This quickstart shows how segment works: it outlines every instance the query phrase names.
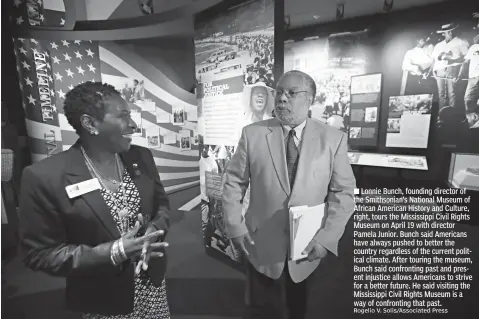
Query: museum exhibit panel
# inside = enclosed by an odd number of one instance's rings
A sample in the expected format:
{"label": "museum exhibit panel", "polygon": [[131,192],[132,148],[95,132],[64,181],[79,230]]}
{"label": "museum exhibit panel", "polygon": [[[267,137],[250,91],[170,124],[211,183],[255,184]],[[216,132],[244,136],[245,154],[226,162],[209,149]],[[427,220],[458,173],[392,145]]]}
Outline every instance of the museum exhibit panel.
{"label": "museum exhibit panel", "polygon": [[[340,19],[326,24],[286,30],[284,70],[297,69],[311,74],[315,80],[318,90],[315,103],[311,108],[311,117],[348,133],[349,157],[360,183],[363,173],[373,177],[375,171],[366,167],[384,168],[387,176],[395,177],[402,176],[443,187],[453,178],[447,175],[451,160],[451,153],[461,152],[478,154],[479,150],[478,135],[478,97],[473,85],[477,60],[478,26],[477,5],[464,1],[459,6],[449,2],[413,9],[345,20]],[[377,92],[377,100],[371,92]]]}

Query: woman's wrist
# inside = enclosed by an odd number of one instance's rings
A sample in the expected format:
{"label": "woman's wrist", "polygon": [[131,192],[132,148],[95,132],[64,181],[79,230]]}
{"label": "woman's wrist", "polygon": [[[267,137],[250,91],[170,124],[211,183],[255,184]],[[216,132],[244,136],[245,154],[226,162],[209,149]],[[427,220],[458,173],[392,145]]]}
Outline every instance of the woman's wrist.
{"label": "woman's wrist", "polygon": [[123,239],[119,239],[114,242],[111,248],[110,253],[110,257],[111,261],[114,266],[118,266],[119,265],[128,259],[124,251],[123,243]]}

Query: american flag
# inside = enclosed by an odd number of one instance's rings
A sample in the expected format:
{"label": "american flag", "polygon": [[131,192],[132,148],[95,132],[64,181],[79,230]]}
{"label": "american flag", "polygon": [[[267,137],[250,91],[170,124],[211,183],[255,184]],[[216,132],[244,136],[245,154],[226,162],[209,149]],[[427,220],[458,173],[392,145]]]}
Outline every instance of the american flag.
{"label": "american flag", "polygon": [[[77,85],[87,81],[101,81],[100,65],[98,43],[91,41],[71,41],[67,40],[55,41],[17,38],[13,39],[19,77],[19,86],[22,92],[23,106],[25,110],[28,134],[34,160],[39,160],[45,157],[63,150],[62,145],[66,138],[61,132],[61,127],[67,123],[63,114],[63,105],[67,92]],[[69,134],[67,140],[76,139],[76,134]]]}
{"label": "american flag", "polygon": [[57,108],[60,113],[63,113],[63,105],[66,93],[72,89],[77,85],[88,81],[101,82],[100,62],[99,55],[98,42],[94,41],[83,41],[77,40],[73,41],[65,40],[59,41],[48,41],[47,44],[51,56],[52,74],[54,81]]}
{"label": "american flag", "polygon": [[[65,12],[63,7],[63,11],[53,10],[47,6],[53,2],[49,0],[46,5],[43,0],[13,0],[13,5],[10,12],[10,20],[15,26],[26,27],[30,25],[64,26],[65,22]],[[56,8],[54,9],[59,9],[57,4]]]}

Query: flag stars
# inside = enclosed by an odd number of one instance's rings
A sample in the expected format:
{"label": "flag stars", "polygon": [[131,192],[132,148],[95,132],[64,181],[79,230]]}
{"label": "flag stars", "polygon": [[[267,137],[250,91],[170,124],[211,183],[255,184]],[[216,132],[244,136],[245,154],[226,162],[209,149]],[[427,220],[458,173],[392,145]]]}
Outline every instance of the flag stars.
{"label": "flag stars", "polygon": [[89,49],[86,50],[88,56],[94,57],[92,56],[94,56],[94,52],[93,52]]}
{"label": "flag stars", "polygon": [[53,59],[53,63],[60,64],[60,61],[58,57],[57,56],[53,56],[52,61]]}
{"label": "flag stars", "polygon": [[29,87],[33,87],[33,81],[30,80],[29,77],[26,77],[25,80],[26,85],[31,86]]}
{"label": "flag stars", "polygon": [[83,55],[78,51],[75,52],[76,58],[77,58],[81,60],[82,60]]}
{"label": "flag stars", "polygon": [[16,68],[18,73],[20,73],[21,69],[19,65],[17,64]]}
{"label": "flag stars", "polygon": [[20,81],[19,86],[20,90],[23,91],[23,86],[21,82]]}
{"label": "flag stars", "polygon": [[63,53],[65,60],[69,60],[67,61],[71,62],[71,58],[68,54],[68,53],[64,54]]}
{"label": "flag stars", "polygon": [[27,52],[22,46],[19,50],[20,52],[26,56]]}
{"label": "flag stars", "polygon": [[69,90],[71,90],[75,87],[72,85],[70,85],[68,86]]}
{"label": "flag stars", "polygon": [[21,16],[16,19],[16,23],[17,25],[21,25],[24,21],[22,16]]}
{"label": "flag stars", "polygon": [[63,40],[62,41],[63,46],[69,47],[69,43],[70,44],[68,41],[64,40]]}
{"label": "flag stars", "polygon": [[73,72],[69,69],[66,70],[68,76],[72,77],[72,79],[74,75]]}
{"label": "flag stars", "polygon": [[43,14],[40,15],[40,19],[43,23],[45,19]]}
{"label": "flag stars", "polygon": [[53,50],[54,49],[58,50],[58,45],[54,42],[50,43],[50,44]]}
{"label": "flag stars", "polygon": [[33,48],[32,47],[32,51],[35,52],[33,53],[38,55],[39,53],[37,49]]}
{"label": "flag stars", "polygon": [[81,40],[75,40],[74,43],[80,45],[81,45]]}
{"label": "flag stars", "polygon": [[35,106],[36,98],[35,100],[31,94],[28,96],[29,103],[34,104]]}
{"label": "flag stars", "polygon": [[78,73],[84,75],[85,69],[84,71],[80,65],[78,68],[77,66]]}
{"label": "flag stars", "polygon": [[24,43],[25,39],[23,38],[18,38],[18,40],[23,43]]}
{"label": "flag stars", "polygon": [[38,45],[39,42],[34,39],[30,39],[31,43],[35,43],[33,44]]}
{"label": "flag stars", "polygon": [[90,71],[94,73],[95,73],[96,68],[91,64],[88,64],[89,70]]}
{"label": "flag stars", "polygon": [[29,71],[30,71],[30,67],[31,67],[29,64],[24,61],[22,63],[23,67]]}
{"label": "flag stars", "polygon": [[14,0],[14,6],[17,8],[22,4],[22,0]]}
{"label": "flag stars", "polygon": [[52,89],[50,89],[50,94],[51,96],[55,96],[55,91]]}
{"label": "flag stars", "polygon": [[63,76],[58,72],[54,74],[56,79],[57,80],[62,81]]}
{"label": "flag stars", "polygon": [[61,26],[65,25],[65,21],[62,17],[61,20],[60,24]]}
{"label": "flag stars", "polygon": [[65,93],[60,89],[61,90],[57,91],[59,98],[65,99]]}

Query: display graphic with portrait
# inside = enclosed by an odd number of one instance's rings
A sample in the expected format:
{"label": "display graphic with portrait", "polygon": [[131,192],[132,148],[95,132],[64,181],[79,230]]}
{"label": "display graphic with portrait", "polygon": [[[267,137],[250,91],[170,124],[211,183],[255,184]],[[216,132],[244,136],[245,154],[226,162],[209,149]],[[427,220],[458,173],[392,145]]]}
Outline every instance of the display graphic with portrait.
{"label": "display graphic with portrait", "polygon": [[[202,226],[205,247],[221,252],[234,261],[241,261],[241,256],[226,236],[223,230],[221,195],[223,173],[234,153],[235,148],[240,138],[242,129],[246,125],[272,117],[273,105],[272,89],[274,82],[273,72],[274,60],[274,1],[270,0],[247,1],[225,12],[220,12],[204,21],[195,20],[195,51],[198,109],[198,122],[197,129],[200,152],[200,181],[202,204]],[[244,211],[248,205],[249,188],[243,201]]]}
{"label": "display graphic with portrait", "polygon": [[285,43],[284,71],[299,70],[312,76],[316,83],[317,91],[315,101],[311,108],[311,117],[341,130],[347,133],[350,121],[350,96],[351,76],[365,74],[367,64],[366,53],[364,49],[364,41],[367,37],[367,30],[357,32],[347,32],[339,34],[333,34],[326,38]]}

